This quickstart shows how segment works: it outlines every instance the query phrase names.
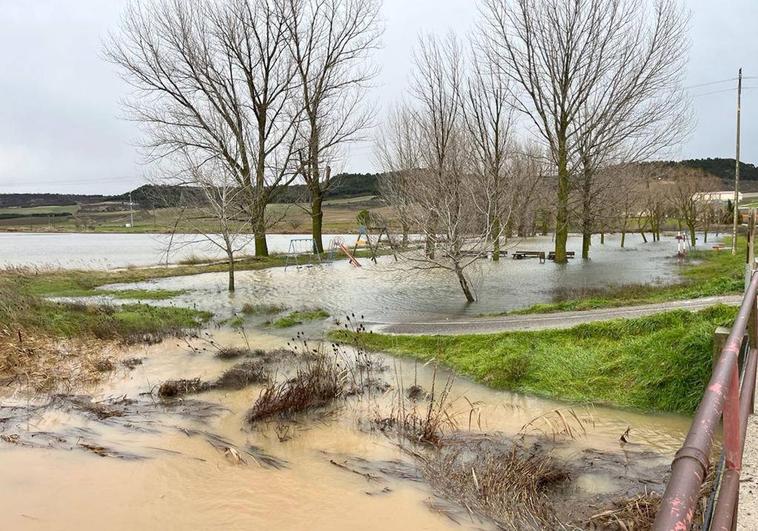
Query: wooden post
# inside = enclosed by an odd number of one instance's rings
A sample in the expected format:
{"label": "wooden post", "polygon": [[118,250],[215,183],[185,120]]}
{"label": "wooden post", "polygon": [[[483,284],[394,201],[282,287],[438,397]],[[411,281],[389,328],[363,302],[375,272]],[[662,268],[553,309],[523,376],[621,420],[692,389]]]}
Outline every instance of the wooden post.
{"label": "wooden post", "polygon": [[714,335],[713,344],[712,371],[714,369],[716,364],[718,361],[726,341],[732,329],[725,327],[718,327],[715,331]]}

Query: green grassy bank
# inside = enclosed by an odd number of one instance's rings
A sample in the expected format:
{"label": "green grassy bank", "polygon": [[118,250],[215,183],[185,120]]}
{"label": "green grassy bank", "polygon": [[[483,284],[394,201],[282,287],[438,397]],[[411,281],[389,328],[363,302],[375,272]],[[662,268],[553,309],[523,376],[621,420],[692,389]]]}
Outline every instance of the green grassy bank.
{"label": "green grassy bank", "polygon": [[[81,287],[73,288],[77,283],[63,273],[38,276],[28,272],[6,270],[0,274],[0,328],[7,332],[3,336],[7,342],[24,335],[46,336],[52,340],[56,337],[88,337],[100,339],[136,340],[146,335],[165,335],[200,326],[212,317],[209,313],[186,308],[172,307],[155,307],[144,304],[130,304],[114,306],[90,304],[56,302],[45,299],[42,295],[55,291],[53,287],[68,286],[68,290],[59,294],[88,293]],[[123,298],[141,298],[141,290],[133,290]],[[169,294],[160,292],[153,296],[144,298],[161,298]],[[73,271],[73,279],[78,278]]]}
{"label": "green grassy bank", "polygon": [[712,336],[716,326],[731,325],[737,309],[721,305],[695,313],[679,310],[641,318],[584,324],[571,329],[456,336],[399,336],[376,334],[354,334],[343,330],[330,333],[333,340],[359,344],[369,350],[380,351],[425,361],[433,358],[462,374],[494,388],[584,403],[597,403],[653,411],[691,413],[697,405],[710,375],[712,352]]}

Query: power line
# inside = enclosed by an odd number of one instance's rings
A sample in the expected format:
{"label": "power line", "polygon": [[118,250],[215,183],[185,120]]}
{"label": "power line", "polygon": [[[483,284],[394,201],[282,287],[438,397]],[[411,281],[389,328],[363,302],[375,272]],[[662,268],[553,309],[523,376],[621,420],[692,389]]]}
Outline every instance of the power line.
{"label": "power line", "polygon": [[[737,80],[736,76],[735,78],[731,78],[717,81],[707,82],[693,85],[685,87],[683,88],[686,90],[719,84],[728,82],[732,82]],[[742,78],[745,79],[747,78]]]}

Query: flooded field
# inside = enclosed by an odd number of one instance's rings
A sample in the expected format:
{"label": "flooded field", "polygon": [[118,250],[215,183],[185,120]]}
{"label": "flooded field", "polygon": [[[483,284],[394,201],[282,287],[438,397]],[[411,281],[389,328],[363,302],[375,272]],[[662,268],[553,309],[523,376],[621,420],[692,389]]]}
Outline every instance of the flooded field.
{"label": "flooded field", "polygon": [[[160,234],[59,233],[0,233],[0,266],[41,266],[88,269],[106,269],[132,266],[149,266],[165,263],[177,263],[192,257],[207,259],[219,259],[225,256],[220,249],[198,235],[178,234],[172,239],[170,235]],[[269,234],[267,238],[270,253],[284,253],[288,251],[291,239],[311,237],[304,234]],[[353,244],[358,235],[340,235],[349,244]],[[253,255],[254,251],[252,244],[245,252]],[[326,243],[333,236],[326,236]]]}
{"label": "flooded field", "polygon": [[[384,357],[373,358],[376,379],[388,385],[291,418],[249,424],[244,417],[262,390],[260,383],[238,390],[213,390],[171,401],[158,398],[157,387],[165,380],[187,377],[210,382],[236,362],[216,357],[218,346],[246,346],[240,334],[221,328],[205,339],[187,343],[175,340],[125,351],[122,357],[142,359],[133,369],[120,366],[104,384],[81,391],[92,395],[91,400],[78,394],[35,400],[18,394],[4,397],[0,411],[2,486],[0,509],[7,529],[154,529],[207,528],[228,529],[427,529],[494,528],[492,523],[469,512],[436,490],[415,453],[426,451],[404,443],[391,431],[379,430],[371,420],[390,415],[397,407],[399,394],[416,382],[427,396],[436,381],[438,392],[448,373],[430,367]],[[578,463],[584,471],[572,471],[557,496],[595,500],[617,494],[646,485],[657,485],[688,424],[688,419],[670,415],[644,415],[612,408],[572,409],[582,420],[586,435],[546,437],[550,455],[562,463]],[[450,393],[449,414],[456,424],[447,428],[511,441],[534,418],[558,409],[569,415],[566,404],[491,390],[458,377]],[[288,336],[248,330],[250,346],[270,351],[287,346]],[[280,382],[292,375],[292,361],[275,362],[269,369]],[[526,430],[531,436],[548,435],[546,425],[538,422]],[[629,427],[629,444],[622,445],[618,438]],[[417,399],[422,412],[429,398]]]}
{"label": "flooded field", "polygon": [[[407,263],[395,262],[391,256],[380,258],[378,266],[363,258],[361,268],[354,268],[344,260],[321,266],[302,268],[275,268],[258,271],[237,272],[237,291],[231,298],[226,292],[226,275],[219,273],[169,278],[128,286],[133,287],[189,290],[187,295],[176,299],[174,303],[210,310],[222,315],[231,315],[246,303],[283,305],[294,308],[320,306],[336,317],[351,312],[363,315],[367,321],[378,323],[442,319],[464,315],[471,316],[526,307],[534,304],[553,301],[559,290],[579,290],[633,283],[670,283],[677,278],[676,242],[672,239],[654,243],[643,243],[638,235],[628,237],[627,248],[620,249],[617,237],[607,237],[605,245],[595,244],[590,261],[573,260],[567,265],[539,264],[537,260],[512,260],[508,255],[499,262],[483,261],[473,267],[470,274],[478,296],[477,303],[466,304],[454,275],[446,271],[418,271]],[[546,250],[551,246],[550,238],[536,238],[519,243],[522,248]],[[570,237],[569,248],[578,248],[581,240],[577,237]]]}
{"label": "flooded field", "polygon": [[[451,375],[443,369],[377,354],[371,357],[340,347],[335,359],[344,378],[338,399],[325,400],[304,413],[255,417],[256,402],[299,380],[314,348],[331,356],[331,347],[318,341],[334,320],[354,311],[369,323],[434,320],[508,310],[554,299],[559,289],[579,290],[631,283],[668,283],[678,279],[674,240],[644,244],[632,235],[625,250],[613,236],[594,246],[592,261],[573,260],[565,266],[528,260],[483,261],[471,272],[480,301],[467,306],[452,275],[439,271],[418,272],[389,256],[355,269],[343,260],[321,266],[237,272],[237,293],[228,295],[224,272],[113,286],[117,288],[158,288],[186,291],[175,299],[155,302],[211,310],[219,323],[240,312],[244,304],[275,305],[292,309],[322,307],[333,319],[280,332],[264,325],[265,316],[247,317],[243,333],[220,324],[191,339],[168,339],[156,345],[124,347],[104,382],[91,387],[63,389],[49,396],[30,396],[8,387],[0,398],[0,455],[3,525],[10,529],[187,529],[496,529],[498,524],[464,497],[479,480],[469,478],[467,460],[480,455],[527,455],[556,467],[549,486],[532,501],[550,518],[581,527],[616,499],[625,499],[662,485],[671,459],[689,425],[689,418],[600,407],[590,408],[490,389],[459,377],[444,391]],[[434,444],[411,442],[402,428],[412,410],[414,422],[435,406],[442,419]],[[239,362],[263,373],[237,387],[219,384]],[[46,257],[64,256],[63,247],[43,251],[44,238],[27,252],[41,264]],[[79,257],[86,261],[102,242],[74,235],[69,243],[89,241]],[[548,237],[519,243],[525,249],[550,249]],[[467,487],[450,486],[447,471],[456,469]],[[241,358],[221,359],[221,347],[242,349]],[[113,250],[109,265],[124,263],[125,252]],[[290,336],[300,330],[310,339],[307,347]],[[19,248],[4,259],[23,260]],[[569,247],[579,249],[579,238],[571,237]],[[356,367],[373,367],[371,376]]]}

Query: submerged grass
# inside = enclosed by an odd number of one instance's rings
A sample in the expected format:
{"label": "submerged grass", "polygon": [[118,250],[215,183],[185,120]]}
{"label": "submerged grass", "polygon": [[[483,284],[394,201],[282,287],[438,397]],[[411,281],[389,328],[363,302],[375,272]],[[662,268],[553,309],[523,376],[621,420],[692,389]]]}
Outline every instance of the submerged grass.
{"label": "submerged grass", "polygon": [[[744,286],[744,254],[739,252],[735,257],[729,251],[719,251],[696,250],[689,253],[686,264],[681,269],[681,282],[672,285],[634,284],[615,286],[604,288],[560,289],[554,293],[554,302],[533,305],[526,308],[495,314],[489,314],[486,316],[517,315],[571,311],[579,311],[635,305],[660,303],[672,301],[742,293]],[[737,248],[744,248],[745,244],[744,239],[739,239]]]}
{"label": "submerged grass", "polygon": [[329,313],[322,309],[312,309],[314,310],[294,311],[273,321],[272,326],[275,328],[288,328],[294,326],[300,325],[307,321],[319,320],[329,318]]}
{"label": "submerged grass", "polygon": [[640,318],[583,324],[570,329],[455,336],[398,336],[378,334],[356,334],[344,330],[331,332],[332,339],[360,344],[361,348],[426,360],[433,358],[457,371],[492,387],[586,403],[604,403],[650,411],[691,413],[697,405],[711,372],[712,340],[715,327],[731,325],[738,309],[723,305],[718,305],[696,313],[680,310]]}

